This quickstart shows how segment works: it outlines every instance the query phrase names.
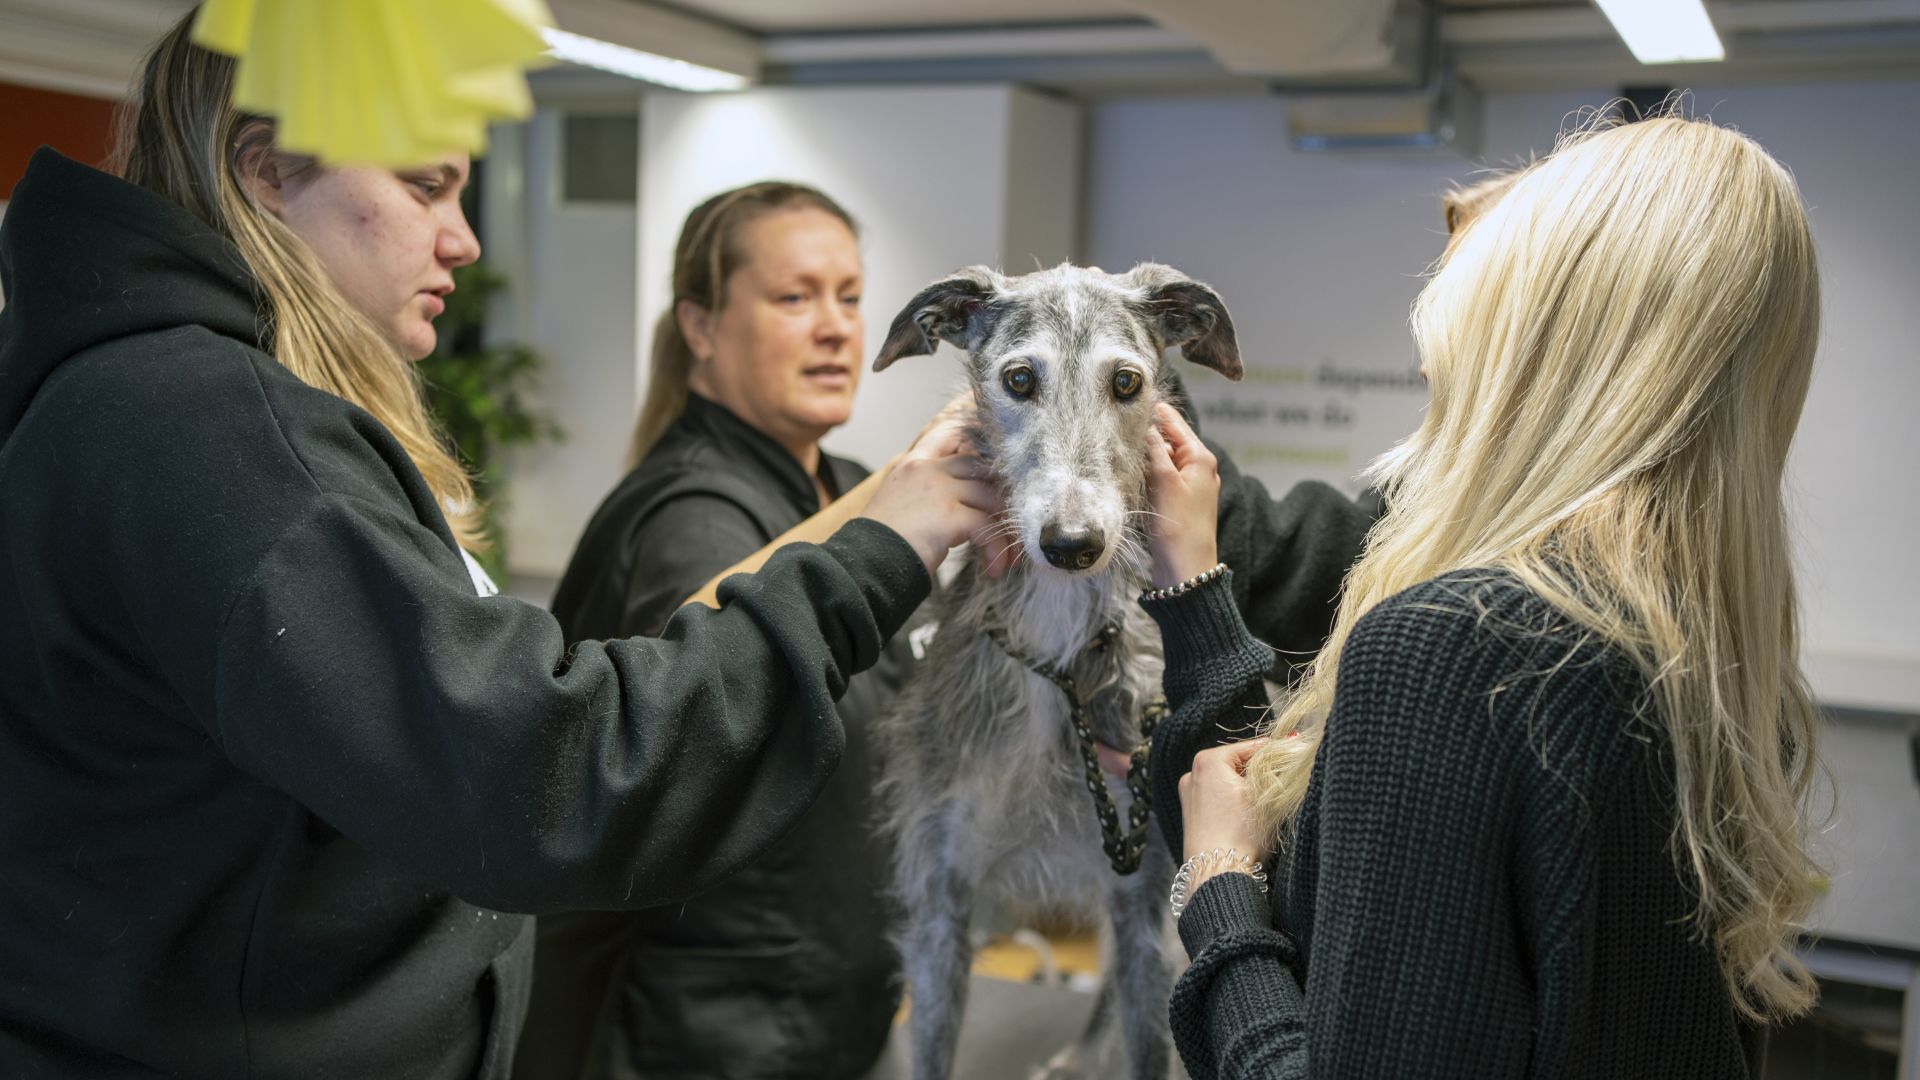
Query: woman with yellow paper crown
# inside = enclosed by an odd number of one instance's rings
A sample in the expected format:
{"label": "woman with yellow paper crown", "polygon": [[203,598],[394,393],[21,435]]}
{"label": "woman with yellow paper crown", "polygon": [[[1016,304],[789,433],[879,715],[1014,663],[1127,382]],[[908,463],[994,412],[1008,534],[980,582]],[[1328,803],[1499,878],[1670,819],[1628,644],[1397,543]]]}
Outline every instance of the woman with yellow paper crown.
{"label": "woman with yellow paper crown", "polygon": [[453,269],[479,255],[457,203],[468,157],[448,149],[397,168],[325,165],[277,144],[275,123],[232,105],[235,63],[192,43],[184,22],[149,57],[123,141],[123,179],[41,150],[16,189],[0,239],[0,565],[0,927],[0,1075],[198,1077],[505,1077],[526,1006],[533,934],[528,911],[652,906],[694,895],[759,855],[810,804],[845,745],[833,701],[928,593],[933,567],[995,507],[953,427],[936,427],[897,463],[865,511],[823,544],[786,549],[743,586],[722,587],[722,609],[688,608],[658,638],[564,643],[547,613],[496,594],[461,549],[477,540],[477,514],[464,471],[432,435],[407,361],[428,352]]}

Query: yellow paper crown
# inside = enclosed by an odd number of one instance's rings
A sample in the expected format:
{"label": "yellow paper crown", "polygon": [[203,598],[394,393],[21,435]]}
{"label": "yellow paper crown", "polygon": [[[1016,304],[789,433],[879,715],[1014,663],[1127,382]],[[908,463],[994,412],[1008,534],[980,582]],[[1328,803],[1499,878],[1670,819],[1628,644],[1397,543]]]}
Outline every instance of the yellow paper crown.
{"label": "yellow paper crown", "polygon": [[238,59],[233,102],[238,108],[276,117],[278,145],[331,163],[411,167],[452,152],[483,153],[489,120],[527,118],[532,107],[523,72],[541,61],[546,48],[539,31],[553,22],[543,0],[206,0],[193,28],[195,43]]}

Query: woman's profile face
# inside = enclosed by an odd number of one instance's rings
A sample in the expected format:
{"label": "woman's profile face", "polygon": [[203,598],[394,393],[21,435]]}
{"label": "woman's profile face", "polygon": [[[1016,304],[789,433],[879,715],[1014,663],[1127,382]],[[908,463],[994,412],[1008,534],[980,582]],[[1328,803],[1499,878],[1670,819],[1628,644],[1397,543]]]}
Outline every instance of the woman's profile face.
{"label": "woman's profile face", "polygon": [[811,206],[767,212],[741,226],[737,238],[746,259],[725,284],[725,303],[716,314],[683,307],[682,324],[697,361],[691,386],[797,454],[849,418],[860,374],[864,330],[859,305],[863,272],[856,238],[845,223],[829,212]]}
{"label": "woman's profile face", "polygon": [[285,177],[268,200],[268,207],[311,247],[329,276],[351,304],[380,328],[403,354],[415,361],[431,353],[436,341],[432,320],[445,309],[445,296],[453,291],[452,269],[477,260],[480,246],[464,216],[458,197],[468,177],[469,159],[457,153],[416,169],[394,171],[370,166],[311,169]]}

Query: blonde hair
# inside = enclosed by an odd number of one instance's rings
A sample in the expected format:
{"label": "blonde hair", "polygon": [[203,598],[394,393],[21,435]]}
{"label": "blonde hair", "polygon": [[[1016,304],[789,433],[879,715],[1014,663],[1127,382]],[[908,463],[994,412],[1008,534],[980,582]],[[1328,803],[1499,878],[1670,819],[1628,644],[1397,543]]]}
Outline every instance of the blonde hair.
{"label": "blonde hair", "polygon": [[627,467],[635,467],[685,409],[695,359],[678,321],[678,305],[685,301],[716,315],[724,307],[727,282],[751,255],[740,242],[740,232],[748,223],[771,211],[814,207],[838,218],[857,236],[858,225],[848,212],[824,193],[805,185],[782,181],[764,181],[724,191],[707,199],[688,214],[676,243],[671,300],[657,321],[652,344],[648,386],[628,449]]}
{"label": "blonde hair", "polygon": [[1431,375],[1431,407],[1417,432],[1373,466],[1390,506],[1346,581],[1332,637],[1272,726],[1301,735],[1268,743],[1248,764],[1258,822],[1277,839],[1300,807],[1333,698],[1343,644],[1359,617],[1391,595],[1456,568],[1502,567],[1569,619],[1633,659],[1648,685],[1644,705],[1669,734],[1677,781],[1676,865],[1694,881],[1700,932],[1711,935],[1738,1011],[1753,1019],[1791,1015],[1810,1006],[1816,989],[1792,951],[1794,925],[1809,909],[1817,869],[1804,846],[1818,717],[1797,660],[1796,602],[1782,492],[1783,469],[1809,383],[1818,332],[1818,280],[1812,239],[1793,177],[1749,138],[1709,123],[1667,116],[1622,126],[1596,125],[1567,137],[1468,228],[1413,307],[1413,332]]}
{"label": "blonde hair", "polygon": [[[273,148],[273,128],[269,120],[236,110],[231,103],[235,61],[191,43],[191,13],[155,45],[142,68],[136,102],[122,112],[115,156],[121,176],[182,206],[232,242],[259,286],[263,322],[271,327],[270,355],[301,380],[365,409],[399,441],[437,499],[459,544],[475,551],[486,548],[481,512],[467,472],[443,443],[424,406],[414,367],[375,325],[344,298],[305,241],[253,199],[240,176]],[[300,171],[320,168],[315,162],[282,155]]]}
{"label": "blonde hair", "polygon": [[1506,193],[1525,171],[1526,166],[1494,172],[1470,184],[1457,186],[1444,193],[1441,201],[1448,239],[1443,259],[1458,245],[1468,226],[1494,205]]}

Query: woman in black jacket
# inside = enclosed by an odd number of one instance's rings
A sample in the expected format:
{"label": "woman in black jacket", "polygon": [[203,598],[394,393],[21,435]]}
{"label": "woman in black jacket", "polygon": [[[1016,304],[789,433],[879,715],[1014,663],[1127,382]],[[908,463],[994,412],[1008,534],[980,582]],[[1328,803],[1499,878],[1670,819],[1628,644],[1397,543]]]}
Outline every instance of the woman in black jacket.
{"label": "woman in black jacket", "polygon": [[865,512],[824,544],[785,551],[720,611],[688,611],[656,639],[567,643],[548,614],[477,586],[460,543],[474,538],[474,508],[460,468],[432,438],[407,363],[427,350],[452,268],[478,255],[457,203],[463,155],[411,170],[325,168],[274,147],[271,123],[232,110],[233,63],[189,44],[184,21],[147,62],[121,180],[41,150],[15,190],[0,240],[0,548],[7,571],[0,609],[0,1072],[8,1075],[505,1077],[527,999],[534,931],[525,911],[667,903],[699,892],[757,857],[798,818],[832,773],[846,742],[833,703],[929,591],[931,568],[992,506],[952,434],[932,436],[895,466]]}
{"label": "woman in black jacket", "polygon": [[[1264,657],[1229,600],[1207,516],[1215,502],[1212,456],[1172,417],[1154,469],[1156,580],[1179,595],[1145,603],[1165,634],[1171,721],[1154,734],[1153,780],[1167,838],[1187,857],[1172,898],[1192,963],[1171,1001],[1176,1042],[1193,1077],[1748,1077],[1755,1024],[1807,1008],[1814,985],[1793,954],[1793,926],[1808,911],[1816,872],[1807,856],[1805,807],[1818,722],[1796,659],[1792,575],[1780,484],[1818,341],[1818,282],[1808,224],[1791,176],[1748,138],[1710,124],[1666,118],[1584,133],[1533,167],[1461,237],[1414,309],[1434,401],[1419,431],[1375,468],[1390,504],[1348,579],[1331,641],[1260,740],[1217,746],[1247,707],[1261,707]],[[1270,887],[1256,864],[1277,850]]]}
{"label": "woman in black jacket", "polygon": [[[861,261],[852,217],[825,194],[798,184],[765,181],[715,195],[690,212],[676,244],[673,303],[657,324],[646,404],[635,429],[632,469],[594,514],[560,584],[553,607],[569,640],[656,632],[707,580],[860,485],[868,469],[820,450],[819,439],[849,418],[862,364]],[[856,1077],[867,1072],[883,1048],[899,1001],[897,962],[883,932],[887,856],[872,826],[875,771],[868,729],[890,703],[912,662],[905,635],[898,635],[871,669],[854,678],[838,704],[847,743],[838,769],[790,830],[747,869],[687,903],[632,912],[579,912],[541,917],[532,1008],[515,1075],[522,1080],[583,1077]]]}

